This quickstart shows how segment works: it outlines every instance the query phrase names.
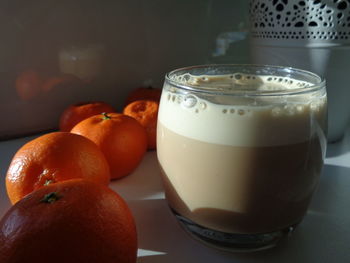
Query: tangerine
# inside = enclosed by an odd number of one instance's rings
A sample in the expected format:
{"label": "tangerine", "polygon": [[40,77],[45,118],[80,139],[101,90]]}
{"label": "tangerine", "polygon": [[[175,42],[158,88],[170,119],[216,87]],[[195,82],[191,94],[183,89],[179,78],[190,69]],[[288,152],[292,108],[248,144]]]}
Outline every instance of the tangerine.
{"label": "tangerine", "polygon": [[134,171],[142,159],[147,149],[147,135],[145,129],[133,118],[123,114],[117,113],[104,113],[90,117],[77,124],[71,131],[72,132],[86,137],[96,143],[100,148],[104,154],[109,164],[112,179],[115,179],[123,177]]}
{"label": "tangerine", "polygon": [[29,194],[9,209],[0,222],[0,263],[20,263],[24,262],[47,263],[75,263],[79,262],[90,263],[135,263],[137,256],[137,234],[133,216],[126,202],[116,193],[106,186],[81,179],[73,179],[44,187]]}
{"label": "tangerine", "polygon": [[85,103],[80,103],[72,105],[65,109],[63,113],[61,115],[59,123],[59,127],[61,131],[69,131],[77,124],[81,121],[85,119],[94,115],[100,114],[104,112],[115,112],[114,108],[110,105],[104,102],[83,102]]}
{"label": "tangerine", "polygon": [[147,133],[148,139],[148,149],[151,150],[156,149],[156,140],[157,120],[159,103],[155,101],[147,100],[138,100],[129,104],[124,108],[123,113],[136,119],[145,129]]}
{"label": "tangerine", "polygon": [[43,135],[27,143],[21,147],[13,157],[6,175],[6,185],[7,193],[11,203],[15,203],[31,192],[46,185],[74,178],[84,178],[100,184],[108,185],[110,178],[110,173],[108,164],[102,152],[93,142],[82,136],[66,132],[55,132]]}

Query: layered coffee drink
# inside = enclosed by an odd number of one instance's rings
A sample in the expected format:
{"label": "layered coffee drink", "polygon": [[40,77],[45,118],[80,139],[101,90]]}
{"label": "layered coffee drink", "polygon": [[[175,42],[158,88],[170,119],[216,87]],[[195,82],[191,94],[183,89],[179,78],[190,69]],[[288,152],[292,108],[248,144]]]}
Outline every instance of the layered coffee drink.
{"label": "layered coffee drink", "polygon": [[[202,74],[187,72],[177,72],[173,75],[168,75],[163,89],[158,119],[157,152],[159,161],[163,174],[163,181],[167,200],[172,210],[189,231],[204,239],[229,246],[237,245],[237,235],[258,237],[270,233],[281,233],[300,223],[306,212],[320,175],[325,153],[326,139],[326,92],[310,80],[295,77],[264,74],[237,72],[229,73],[223,74]],[[258,249],[259,245],[249,244]],[[231,236],[235,244],[230,244]]]}

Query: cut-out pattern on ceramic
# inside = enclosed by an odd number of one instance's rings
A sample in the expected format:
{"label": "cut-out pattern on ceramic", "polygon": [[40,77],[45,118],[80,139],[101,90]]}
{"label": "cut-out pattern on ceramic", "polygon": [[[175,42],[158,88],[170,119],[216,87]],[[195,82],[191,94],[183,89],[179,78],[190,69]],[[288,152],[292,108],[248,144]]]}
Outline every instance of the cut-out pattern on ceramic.
{"label": "cut-out pattern on ceramic", "polygon": [[252,0],[250,3],[250,10],[252,38],[271,39],[305,40],[324,41],[345,41],[350,40],[350,0],[260,0]]}

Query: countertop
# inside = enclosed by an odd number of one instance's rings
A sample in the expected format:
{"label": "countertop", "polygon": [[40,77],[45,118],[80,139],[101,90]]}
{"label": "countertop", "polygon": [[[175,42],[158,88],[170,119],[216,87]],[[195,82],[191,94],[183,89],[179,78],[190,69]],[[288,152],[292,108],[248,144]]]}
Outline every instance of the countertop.
{"label": "countertop", "polygon": [[[342,141],[328,145],[327,156],[318,189],[315,194],[308,212],[303,221],[291,236],[281,242],[277,247],[265,251],[250,253],[231,253],[217,250],[206,246],[194,240],[180,227],[170,211],[165,200],[160,178],[160,174],[155,151],[148,152],[139,167],[130,175],[120,180],[110,182],[110,187],[121,195],[128,203],[134,215],[137,226],[139,242],[138,263],[203,262],[211,262],[220,263],[229,262],[252,263],[264,262],[293,263],[315,262],[319,263],[332,262],[342,263],[350,262],[350,214],[349,210],[350,198],[350,131],[347,131]],[[36,136],[22,138],[0,142],[0,218],[10,206],[6,193],[4,179],[8,167],[12,157],[23,144]]]}

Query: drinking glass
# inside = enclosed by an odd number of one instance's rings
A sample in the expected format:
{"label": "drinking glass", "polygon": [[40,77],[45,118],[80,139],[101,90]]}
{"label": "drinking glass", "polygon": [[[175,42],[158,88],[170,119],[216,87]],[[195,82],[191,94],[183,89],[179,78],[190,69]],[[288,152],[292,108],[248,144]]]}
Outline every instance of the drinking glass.
{"label": "drinking glass", "polygon": [[295,68],[261,65],[203,65],[178,69],[166,74],[159,110],[157,130],[157,154],[162,172],[162,179],[168,204],[178,221],[191,236],[211,246],[232,251],[253,251],[273,247],[283,237],[294,230],[304,217],[321,174],[326,147],[327,103],[325,80],[316,74]]}

